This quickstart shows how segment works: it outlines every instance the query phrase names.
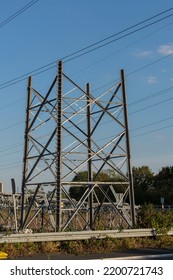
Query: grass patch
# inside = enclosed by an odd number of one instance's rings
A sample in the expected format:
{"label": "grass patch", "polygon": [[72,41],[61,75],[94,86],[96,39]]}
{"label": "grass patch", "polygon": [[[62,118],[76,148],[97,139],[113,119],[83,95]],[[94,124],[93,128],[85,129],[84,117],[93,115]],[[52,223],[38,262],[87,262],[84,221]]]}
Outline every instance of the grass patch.
{"label": "grass patch", "polygon": [[158,236],[155,238],[151,237],[135,238],[117,238],[119,239],[114,238],[96,239],[77,241],[72,241],[50,242],[38,242],[28,243],[0,244],[0,251],[3,251],[7,253],[11,259],[16,257],[29,256],[39,254],[58,254],[62,253],[78,255],[95,254],[99,254],[117,252],[123,251],[127,249],[153,248],[169,248],[173,247],[173,236],[169,236],[163,235],[165,236]]}

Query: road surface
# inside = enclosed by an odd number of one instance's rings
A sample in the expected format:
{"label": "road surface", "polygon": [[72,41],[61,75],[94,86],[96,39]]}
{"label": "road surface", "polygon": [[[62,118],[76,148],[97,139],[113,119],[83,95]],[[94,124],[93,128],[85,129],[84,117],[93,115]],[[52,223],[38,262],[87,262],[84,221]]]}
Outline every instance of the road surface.
{"label": "road surface", "polygon": [[63,253],[57,254],[40,254],[32,256],[26,256],[13,258],[13,259],[20,260],[71,260],[79,260],[100,259],[124,259],[128,260],[139,259],[150,260],[148,259],[155,260],[159,259],[162,260],[173,260],[173,248],[169,249],[135,249],[127,250],[123,252],[115,252],[104,254],[93,254],[81,255],[61,254]]}

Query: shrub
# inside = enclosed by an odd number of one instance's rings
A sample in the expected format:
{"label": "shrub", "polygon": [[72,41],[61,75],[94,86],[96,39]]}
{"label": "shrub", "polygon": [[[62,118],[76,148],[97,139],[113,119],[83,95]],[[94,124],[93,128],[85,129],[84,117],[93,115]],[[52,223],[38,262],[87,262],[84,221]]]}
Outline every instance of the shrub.
{"label": "shrub", "polygon": [[146,205],[142,206],[138,213],[137,221],[137,225],[141,228],[151,228],[155,230],[157,234],[166,234],[173,226],[173,211],[169,210],[162,210],[154,208],[155,207],[151,204],[144,204]]}

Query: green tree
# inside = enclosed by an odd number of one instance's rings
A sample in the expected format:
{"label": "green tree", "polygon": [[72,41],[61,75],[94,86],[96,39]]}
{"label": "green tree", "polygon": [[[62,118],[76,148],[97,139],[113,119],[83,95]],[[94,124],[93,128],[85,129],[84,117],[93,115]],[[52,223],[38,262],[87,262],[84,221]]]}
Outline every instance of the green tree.
{"label": "green tree", "polygon": [[[110,170],[106,170],[101,172],[97,175],[94,171],[93,173],[93,177],[94,181],[103,182],[121,182],[122,180],[114,170],[113,172]],[[82,196],[86,190],[87,187],[83,186],[78,187],[76,186],[71,186],[69,190],[69,193],[71,197],[77,200],[79,200]],[[72,181],[75,182],[87,182],[88,180],[88,172],[86,171],[82,171],[75,175],[75,176]],[[115,200],[114,196],[109,187],[106,184],[102,186],[105,192],[114,200]],[[124,186],[116,184],[114,187],[115,192],[124,192]],[[104,195],[103,194],[99,189],[100,188],[96,188],[95,191],[99,199],[103,199]]]}
{"label": "green tree", "polygon": [[[85,191],[87,187],[83,186],[78,187],[76,186],[71,186],[69,189],[69,191],[70,197],[76,199],[77,201],[81,198]],[[87,171],[82,171],[75,175],[75,176],[72,181],[73,182],[86,182],[87,180],[88,175]]]}
{"label": "green tree", "polygon": [[154,174],[151,169],[147,166],[143,166],[141,167],[133,167],[133,178],[134,186],[135,200],[136,204],[143,204],[146,202],[153,202],[152,200],[152,196],[151,194],[153,190],[154,178]]}
{"label": "green tree", "polygon": [[155,192],[157,193],[158,199],[157,204],[160,204],[160,198],[163,197],[165,198],[165,203],[168,204],[173,204],[173,166],[166,166],[168,167],[163,167],[155,177],[154,186]]}

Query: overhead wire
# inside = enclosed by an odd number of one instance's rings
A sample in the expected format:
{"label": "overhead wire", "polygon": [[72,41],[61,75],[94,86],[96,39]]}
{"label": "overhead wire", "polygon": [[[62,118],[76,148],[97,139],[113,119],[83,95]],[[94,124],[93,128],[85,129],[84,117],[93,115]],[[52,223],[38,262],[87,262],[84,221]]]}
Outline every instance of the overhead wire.
{"label": "overhead wire", "polygon": [[[130,137],[133,138],[139,137],[141,136],[152,133],[162,130],[172,127],[173,127],[173,124],[165,126],[164,126],[160,128],[155,129],[145,132],[143,132],[143,133],[132,136]],[[163,122],[170,119],[173,119],[173,117],[169,117],[171,118],[164,119],[156,122],[151,123],[147,125],[145,125],[142,127],[143,126],[130,130],[133,131],[138,130],[142,128],[150,126],[156,124]],[[115,135],[112,135],[112,136],[101,138],[100,137],[98,141],[102,141],[108,139],[109,139]],[[12,153],[18,153],[22,151],[23,150],[20,150],[18,151]],[[6,156],[10,154],[8,153],[1,156]],[[0,168],[0,170],[3,170],[8,168]],[[11,167],[12,168],[17,166],[19,165],[13,165],[15,166]]]}
{"label": "overhead wire", "polygon": [[140,71],[146,68],[159,62],[163,60],[168,58],[173,55],[173,51],[172,53],[170,53],[156,60],[152,61],[152,62],[145,65],[131,72],[127,73],[127,75],[125,76],[129,76],[135,74],[135,73]]}
{"label": "overhead wire", "polygon": [[[133,105],[141,103],[149,99],[154,98],[158,96],[166,93],[172,90],[173,90],[173,87],[169,87],[154,93],[153,94],[143,98],[137,100],[129,104],[128,106],[133,106]],[[153,107],[158,105],[162,104],[171,100],[173,100],[173,98],[169,98],[169,99],[164,100],[145,107],[141,109],[137,110],[133,112],[130,112],[129,115],[130,115],[141,112],[142,111]],[[0,128],[0,132],[1,131],[5,130],[10,129],[15,126],[20,125],[22,123],[24,123],[24,121],[22,121],[9,125],[9,126],[4,128]],[[107,121],[106,121],[99,125],[104,125],[109,122]],[[84,123],[86,121],[82,121],[82,123],[80,119],[80,124]],[[162,120],[163,121],[165,121],[170,119],[171,118],[166,118],[168,119]],[[146,126],[142,126],[144,127],[148,126],[147,124]],[[162,122],[161,121],[157,121],[160,122]],[[153,124],[148,124],[151,125]],[[138,128],[134,129],[135,130]],[[155,123],[157,123],[156,121]],[[1,154],[1,150],[0,152]],[[8,150],[8,147],[7,148]]]}
{"label": "overhead wire", "polygon": [[12,106],[17,103],[21,102],[21,101],[25,100],[25,97],[21,97],[23,98],[18,99],[13,102],[12,102],[7,105],[2,106],[0,107],[0,111],[4,110]]}
{"label": "overhead wire", "polygon": [[[170,124],[172,125],[168,125],[160,128],[155,129],[145,132],[143,132],[143,133],[131,136],[131,138],[134,138],[142,136],[148,134],[159,131],[164,129],[169,128],[173,126],[173,124]],[[153,125],[158,124],[165,121],[173,119],[173,117],[169,117],[169,118],[164,119],[151,123],[148,124],[143,126],[132,129],[131,132],[135,131],[136,130],[140,130],[140,129],[148,127]],[[111,139],[111,138],[116,135],[110,135],[112,136],[101,138],[100,137],[98,141],[102,141],[107,139]],[[2,155],[0,156],[2,157],[12,154],[10,153],[6,153]],[[13,153],[18,153],[22,151],[22,149],[14,152],[11,153],[15,154]],[[8,168],[0,168],[0,170],[3,170]],[[17,166],[19,165],[14,165],[13,167],[9,167],[12,168]],[[20,145],[16,145],[16,147],[21,145],[19,144]]]}
{"label": "overhead wire", "polygon": [[[135,128],[130,130],[130,133],[134,131],[139,130],[143,128],[144,128],[157,124],[164,122],[168,120],[169,120],[173,119],[173,117],[169,117],[169,118],[164,119],[154,122],[138,127]],[[150,131],[144,132],[140,134],[132,136],[130,137],[133,138],[147,134],[151,133],[164,129],[168,128],[173,126],[173,124],[165,126],[164,126],[160,128],[154,129]],[[96,141],[99,142],[105,140],[110,139],[114,137],[115,137],[115,135],[111,135],[106,137],[101,138],[99,137],[100,138]]]}
{"label": "overhead wire", "polygon": [[[146,64],[141,67],[138,68],[126,74],[126,77],[130,76],[138,72],[143,70],[144,69],[149,67],[159,62],[172,56],[173,54],[173,53],[171,53],[169,54],[164,56],[151,62],[151,63]],[[118,81],[118,79],[114,79],[116,80],[113,80],[98,87],[93,90],[94,92],[99,90],[107,86],[111,86],[109,85],[114,84]]]}
{"label": "overhead wire", "polygon": [[151,123],[138,127],[135,128],[130,131],[132,131],[139,130],[153,125],[158,124],[162,122],[163,122],[173,119],[173,117],[168,117],[170,118],[167,118],[157,121]]}
{"label": "overhead wire", "polygon": [[130,137],[133,138],[143,136],[143,135],[148,134],[159,131],[165,129],[172,127],[173,127],[173,124],[166,126],[156,129],[150,131],[144,132],[140,134],[132,136]]}
{"label": "overhead wire", "polygon": [[[164,126],[160,128],[151,130],[146,132],[143,132],[143,133],[131,136],[131,138],[134,138],[142,136],[148,134],[156,132],[162,130],[172,127],[173,127],[173,124],[165,126]],[[11,169],[17,167],[17,166],[21,166],[22,162],[23,161],[18,162],[21,164],[16,164],[10,167],[9,168]],[[171,117],[169,118],[155,122],[155,125],[157,123],[159,123],[165,121],[169,119],[172,119],[173,117]],[[111,137],[107,137],[100,139],[99,140],[99,141],[103,141],[104,140],[109,139],[112,137],[110,136]],[[153,125],[154,123],[149,124],[144,126],[143,127],[147,127]],[[9,169],[7,168],[9,167],[2,168],[0,166],[0,170],[4,170]],[[13,153],[18,153],[22,151],[23,150],[20,150]],[[142,128],[142,127],[138,127],[140,128],[133,129],[132,131]],[[8,153],[9,154],[5,154],[2,156],[6,156],[10,154]]]}
{"label": "overhead wire", "polygon": [[84,53],[76,55],[77,56],[68,59],[63,62],[65,63],[80,57],[94,51],[106,46],[110,44],[126,37],[133,34],[146,28],[150,26],[167,18],[171,16],[173,16],[173,14],[171,14],[167,16],[152,23],[150,23],[144,26],[137,29],[126,34],[112,40],[101,45],[91,49],[92,50],[85,51]]}
{"label": "overhead wire", "polygon": [[[105,38],[94,43],[89,45],[88,46],[83,48],[64,57],[64,59],[66,59],[71,56],[74,55],[75,55],[92,47],[94,47],[99,44],[104,42],[114,37],[123,33],[132,29],[149,21],[157,17],[173,10],[173,7],[172,7],[168,9],[151,17],[147,18],[146,20],[140,21],[140,22],[133,25],[118,32],[117,32],[114,34]],[[172,17],[172,14],[171,15]]]}
{"label": "overhead wire", "polygon": [[150,99],[154,98],[158,96],[166,93],[172,90],[173,90],[173,86],[166,88],[160,91],[154,93],[145,97],[138,99],[137,100],[130,103],[127,105],[130,106],[135,105],[142,102],[147,100]]}
{"label": "overhead wire", "polygon": [[117,54],[123,51],[136,44],[137,43],[138,43],[153,35],[158,32],[159,32],[164,29],[173,24],[173,22],[171,22],[161,27],[156,30],[155,30],[144,36],[134,41],[123,47],[122,47],[118,50],[117,50],[112,53],[107,55],[100,59],[84,67],[81,68],[83,69],[80,69],[75,72],[70,75],[73,76],[84,71],[89,68],[90,68],[95,65],[103,61],[108,59],[116,54]]}
{"label": "overhead wire", "polygon": [[1,167],[0,168],[1,172],[3,170],[15,169],[14,168],[21,166],[22,162],[20,164],[16,164],[12,166],[4,167],[5,168]]}
{"label": "overhead wire", "polygon": [[0,154],[4,152],[5,151],[9,151],[10,149],[14,149],[15,148],[23,145],[23,143],[16,143],[16,144],[4,146],[5,147],[1,147]]}
{"label": "overhead wire", "polygon": [[[154,98],[158,96],[166,93],[172,90],[173,88],[173,87],[170,87],[166,88],[160,91],[153,93],[153,94],[143,98],[137,100],[131,103],[130,102],[128,106],[131,106],[145,101],[149,99]],[[145,107],[141,109],[137,110],[133,112],[130,112],[129,115],[137,113],[142,111],[153,107],[169,101],[173,99],[173,98],[169,98],[169,99],[164,100],[160,102],[155,103],[151,105]],[[6,130],[18,125],[21,125],[19,124],[24,123],[24,121],[20,121],[22,122],[19,122],[12,124],[9,126],[4,128],[0,128],[0,131]],[[108,122],[104,122],[103,124],[102,122],[102,125],[107,123]]]}
{"label": "overhead wire", "polygon": [[[0,89],[5,88],[1,86],[10,86],[6,84],[9,84],[10,82],[14,82],[13,83],[9,85],[11,85],[19,82],[26,79],[26,75],[28,75],[32,74],[37,75],[43,72],[53,68],[52,64],[57,62],[57,60],[53,62],[36,69],[32,71],[22,75],[18,77],[0,85]],[[79,54],[73,58],[71,58],[65,61],[65,62],[69,62],[70,60],[75,59],[80,56],[84,55],[95,50],[105,46],[116,41],[121,39],[134,33],[156,23],[169,17],[173,15],[173,14],[172,14],[165,17],[147,25],[122,36],[111,41],[103,44],[101,46],[97,46],[97,47],[93,49],[83,53],[84,54]],[[80,50],[66,56],[63,58],[67,58],[66,59],[71,56],[83,51],[96,45],[109,39],[130,29],[156,17],[173,9],[173,8],[171,8],[144,21],[130,27],[113,35],[106,38],[95,43]],[[127,75],[127,76],[131,75],[135,73],[160,61],[172,55],[173,54],[168,54],[170,55],[164,56],[165,57],[159,59],[136,70],[128,74]],[[36,1],[32,1],[29,3],[34,2],[32,5],[36,3],[38,0]],[[161,129],[157,129],[152,131],[151,132],[156,131]],[[20,78],[23,78],[19,81],[16,80]],[[47,68],[45,68],[49,66],[51,66],[52,67]],[[36,72],[40,70],[42,71],[38,72]],[[141,133],[139,136],[142,135]],[[22,12],[21,10],[20,14]],[[159,122],[158,120],[157,124]],[[147,126],[146,124],[145,128]],[[150,132],[146,132],[149,133],[151,133]],[[169,127],[171,126],[166,126]],[[0,26],[1,28],[1,24]],[[25,75],[25,79],[24,77]]]}
{"label": "overhead wire", "polygon": [[[143,98],[137,100],[129,104],[128,106],[131,106],[145,101],[149,99],[154,98],[158,96],[166,93],[172,90],[173,90],[173,87],[169,87],[169,88],[164,89],[160,91],[153,93],[153,94]],[[130,113],[129,114],[129,115],[132,114],[138,113],[142,111],[153,107],[167,102],[171,100],[173,100],[172,96],[171,98],[164,100],[160,102],[155,103],[151,105],[145,107],[134,112]],[[80,120],[80,124],[86,123],[85,122],[85,118],[84,118]],[[103,122],[99,125],[101,126],[107,124],[105,123],[109,123],[109,119],[108,121]],[[93,121],[96,121],[93,119],[92,117]],[[71,127],[73,127],[72,125]]]}
{"label": "overhead wire", "polygon": [[0,23],[0,28],[4,27],[6,24],[10,22],[17,17],[22,13],[28,9],[39,1],[40,0],[33,0],[31,1],[20,9],[16,11],[16,12]]}
{"label": "overhead wire", "polygon": [[0,131],[2,131],[6,130],[10,128],[11,130],[11,128],[16,126],[25,122],[26,121],[19,121],[21,122],[17,122],[11,125],[7,126],[3,128],[0,128]]}
{"label": "overhead wire", "polygon": [[173,16],[173,13],[166,16],[153,22],[147,24],[147,25],[137,28],[137,29],[130,32],[103,44],[99,45],[101,43],[123,33],[151,20],[163,14],[173,10],[173,8],[170,8],[145,20],[133,25],[118,32],[112,35],[85,47],[72,53],[67,55],[47,64],[35,69],[17,77],[6,82],[0,84],[0,89],[7,87],[20,82],[24,80],[30,75],[32,74],[33,76],[38,75],[44,72],[56,67],[57,61],[62,60],[64,60],[64,64],[79,57],[96,50],[105,46],[135,33],[143,29],[155,24],[172,16]]}
{"label": "overhead wire", "polygon": [[170,98],[159,102],[158,102],[151,105],[149,105],[145,107],[140,109],[133,112],[130,112],[129,115],[131,115],[142,111],[147,109],[152,108],[159,105],[167,102],[171,100],[173,100],[173,97]]}
{"label": "overhead wire", "polygon": [[[171,90],[173,87],[169,87],[171,88],[168,88],[153,94],[152,96],[149,96],[145,98],[142,98],[133,103],[129,104],[132,105],[134,105],[137,101],[137,103],[142,102],[148,99],[149,98],[155,97],[159,95],[160,94],[162,94],[169,90]],[[172,119],[173,117],[170,117],[168,118],[154,122],[143,126],[139,127],[136,128],[131,130],[132,131],[138,130],[142,128],[143,128],[156,124]],[[166,100],[165,100],[161,102],[156,103],[152,105],[146,107],[131,113],[131,114],[139,112],[142,110],[148,109],[148,108],[164,103],[162,102],[166,102],[172,100],[173,98],[171,98]],[[99,125],[104,125],[108,122],[107,121],[101,124]],[[16,125],[22,123],[20,122],[18,123],[14,124]],[[7,149],[9,149],[8,146]],[[18,146],[21,144],[17,145]],[[2,130],[1,128],[0,130]],[[1,150],[0,152],[2,152]]]}

